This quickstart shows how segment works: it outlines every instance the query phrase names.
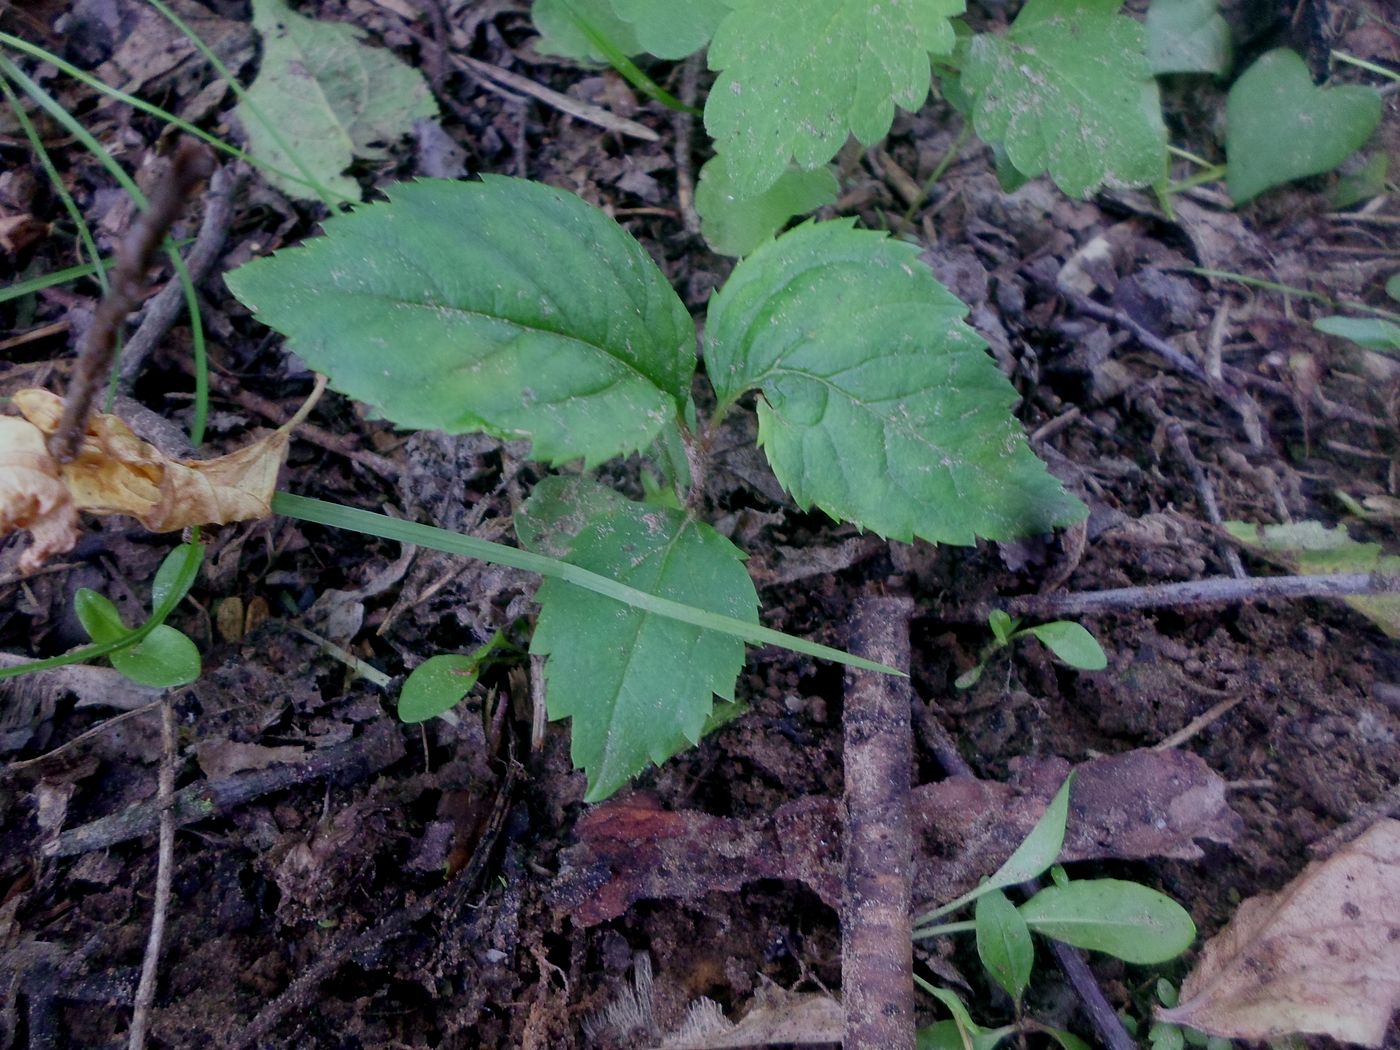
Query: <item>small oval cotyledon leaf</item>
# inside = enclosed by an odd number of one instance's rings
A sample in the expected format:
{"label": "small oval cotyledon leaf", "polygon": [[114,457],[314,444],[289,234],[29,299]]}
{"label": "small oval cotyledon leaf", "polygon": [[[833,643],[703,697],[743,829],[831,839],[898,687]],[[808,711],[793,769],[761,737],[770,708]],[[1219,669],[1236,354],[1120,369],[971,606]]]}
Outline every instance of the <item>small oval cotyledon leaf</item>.
{"label": "small oval cotyledon leaf", "polygon": [[399,426],[455,432],[484,431],[505,439],[529,439],[533,458],[556,463],[582,458],[587,466],[643,448],[683,410],[695,364],[694,325],[679,298],[645,250],[608,216],[566,191],[517,179],[486,175],[480,182],[420,181],[391,188],[390,199],[326,221],[325,236],[244,266],[226,276],[233,293],[265,323],[288,336],[290,346],[308,365],[328,375],[334,389],[372,405]]}
{"label": "small oval cotyledon leaf", "polygon": [[758,388],[759,439],[778,478],[803,509],[816,505],[829,514],[894,539],[971,544],[977,537],[1002,539],[1044,532],[1083,517],[1084,509],[1035,458],[1010,410],[1016,392],[985,352],[985,343],[961,321],[967,310],[917,258],[918,248],[839,221],[804,225],[760,247],[739,265],[710,306],[706,334],[706,368],[723,406]]}
{"label": "small oval cotyledon leaf", "polygon": [[[546,656],[545,675],[548,712],[552,719],[571,718],[573,763],[589,773],[588,802],[605,799],[652,762],[658,764],[700,739],[712,712],[714,695],[731,700],[745,650],[740,640],[641,611],[556,579],[547,579],[537,592],[541,610],[531,644],[532,653]],[[715,613],[757,621],[757,595],[737,548],[711,527],[673,509],[633,502],[590,481],[555,477],[544,479],[517,513],[518,531],[525,545],[562,554],[567,561],[656,595],[678,599]],[[586,508],[582,516],[570,513],[574,507]]]}

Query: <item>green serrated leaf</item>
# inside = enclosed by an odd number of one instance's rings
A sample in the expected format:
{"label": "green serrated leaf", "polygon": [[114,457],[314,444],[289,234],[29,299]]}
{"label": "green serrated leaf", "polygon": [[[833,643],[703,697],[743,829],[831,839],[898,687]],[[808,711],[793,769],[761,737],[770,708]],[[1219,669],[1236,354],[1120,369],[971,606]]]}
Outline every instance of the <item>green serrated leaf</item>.
{"label": "green serrated leaf", "polygon": [[112,652],[109,657],[113,667],[128,679],[147,687],[166,688],[187,684],[199,678],[202,665],[198,649],[190,638],[175,628],[162,624],[157,626],[141,641],[135,645]]}
{"label": "green serrated leaf", "polygon": [[720,73],[705,103],[705,123],[720,152],[727,157],[737,197],[753,197],[770,187],[794,161],[802,168],[817,168],[831,159],[850,135],[869,145],[887,134],[897,105],[912,112],[924,103],[931,85],[930,54],[950,54],[956,40],[948,18],[964,11],[964,0],[911,0],[887,4],[858,0],[730,0],[734,10],[720,23],[707,54],[710,67]]}
{"label": "green serrated leaf", "polygon": [[[437,108],[423,75],[399,60],[389,51],[362,43],[364,33],[348,23],[318,22],[294,13],[280,0],[253,0],[253,23],[263,42],[260,71],[236,111],[247,135],[249,152],[273,167],[296,172],[298,163],[282,147],[287,144],[311,173],[334,192],[358,201],[361,195],[357,181],[342,174],[356,157],[375,159],[387,156],[387,147],[409,133],[415,120],[437,117]],[[309,187],[266,171],[264,177],[288,195],[305,199],[316,199]],[[276,134],[249,110],[249,103],[276,128]]]}
{"label": "green serrated leaf", "polygon": [[[541,609],[530,652],[547,656],[545,671],[549,715],[553,719],[572,718],[572,758],[590,777],[586,801],[604,800],[650,763],[658,764],[702,738],[716,695],[730,700],[745,654],[739,640],[646,613],[555,579],[547,579],[537,593]],[[555,517],[575,502],[591,502],[588,488],[603,488],[581,479],[547,478],[517,513],[517,528],[523,543],[539,542],[541,551],[566,546],[565,560],[649,593],[680,600],[716,613],[756,621],[757,594],[742,564],[743,554],[714,529],[679,511],[624,500],[583,522]]]}
{"label": "green serrated leaf", "polygon": [[730,12],[726,0],[686,0],[678,3],[674,0],[610,0],[617,16],[629,24],[643,50],[660,58],[671,59],[683,58],[703,48],[709,43],[721,21]]}
{"label": "green serrated leaf", "polygon": [[1367,141],[1380,121],[1383,103],[1376,90],[1355,84],[1324,88],[1315,85],[1301,56],[1289,49],[1276,49],[1260,57],[1232,86],[1227,100],[1227,188],[1237,206],[1272,188],[1294,180],[1331,171]]}
{"label": "green serrated leaf", "polygon": [[397,704],[397,713],[400,720],[406,723],[422,722],[448,711],[463,699],[476,683],[479,677],[481,660],[478,654],[441,654],[429,658],[410,672],[403,685]]}
{"label": "green serrated leaf", "polygon": [[1324,333],[1343,338],[1369,349],[1395,352],[1400,350],[1400,325],[1378,318],[1362,318],[1337,315],[1317,319],[1312,323],[1315,329]]}
{"label": "green serrated leaf", "polygon": [[1061,661],[1080,670],[1093,671],[1103,670],[1107,665],[1106,655],[1094,636],[1080,624],[1069,621],[1057,621],[1032,627],[1026,630],[1044,644]]}
{"label": "green serrated leaf", "polygon": [[1155,74],[1192,73],[1223,74],[1228,71],[1233,59],[1233,49],[1230,28],[1218,11],[1218,0],[1152,0],[1145,19],[1146,47],[1149,64]]}
{"label": "green serrated leaf", "polygon": [[1184,952],[1194,940],[1197,932],[1189,914],[1171,898],[1138,883],[1114,879],[1078,880],[1063,886],[1048,886],[1019,907],[1022,916],[1034,932],[1086,949],[1104,952],[1130,963],[1147,964],[1164,962]]}
{"label": "green serrated leaf", "polygon": [[963,88],[974,98],[974,129],[985,142],[1004,145],[1013,168],[1031,177],[1046,172],[1066,194],[1085,197],[1102,185],[1129,187],[1156,183],[1166,172],[1166,137],[1157,85],[1146,55],[1143,26],[1117,13],[1122,0],[1029,0],[1005,35],[982,34],[973,39],[962,75]]}
{"label": "green serrated leaf", "polygon": [[841,221],[806,224],[759,248],[739,265],[710,306],[706,334],[706,368],[723,406],[758,388],[759,439],[778,478],[804,509],[812,506],[891,538],[970,544],[978,537],[1003,539],[1042,532],[1083,517],[1084,511],[1034,457],[1009,409],[1017,395],[986,353],[981,339],[961,321],[967,309],[917,260],[918,248]]}
{"label": "green serrated leaf", "polygon": [[[1400,576],[1400,556],[1385,554],[1380,544],[1353,541],[1344,526],[1329,528],[1316,521],[1297,522],[1284,525],[1258,526],[1249,523],[1232,521],[1223,524],[1227,532],[1253,553],[1298,574],[1375,573]],[[1391,638],[1400,638],[1400,595],[1347,597],[1346,603],[1376,624]]]}
{"label": "green serrated leaf", "polygon": [[825,166],[808,172],[791,168],[766,190],[754,197],[742,198],[736,195],[728,177],[726,158],[717,155],[702,167],[695,193],[695,206],[702,222],[702,232],[709,246],[718,253],[734,256],[746,256],[795,216],[806,214],[835,201],[840,188],[835,175]]}
{"label": "green serrated leaf", "polygon": [[541,38],[536,47],[541,53],[560,55],[585,62],[606,63],[607,58],[580,25],[579,18],[625,55],[636,55],[644,50],[631,23],[619,15],[611,0],[534,0],[531,11],[532,19]]}
{"label": "green serrated leaf", "polygon": [[453,432],[484,431],[505,439],[530,439],[533,458],[556,463],[582,458],[587,466],[645,447],[684,410],[695,362],[693,321],[662,273],[640,245],[607,216],[570,193],[523,180],[488,175],[479,182],[421,181],[393,186],[388,200],[327,221],[325,235],[227,274],[229,288],[267,324],[289,336],[291,348],[314,369],[328,374],[335,389],[374,406],[399,426]]}
{"label": "green serrated leaf", "polygon": [[88,588],[79,588],[74,597],[74,609],[80,623],[94,643],[103,644],[117,640],[129,632],[115,604],[103,595]]}
{"label": "green serrated leaf", "polygon": [[1028,927],[1018,910],[1001,891],[993,891],[980,896],[977,901],[974,914],[977,950],[984,968],[1018,1005],[1029,981],[1034,961],[1034,949]]}

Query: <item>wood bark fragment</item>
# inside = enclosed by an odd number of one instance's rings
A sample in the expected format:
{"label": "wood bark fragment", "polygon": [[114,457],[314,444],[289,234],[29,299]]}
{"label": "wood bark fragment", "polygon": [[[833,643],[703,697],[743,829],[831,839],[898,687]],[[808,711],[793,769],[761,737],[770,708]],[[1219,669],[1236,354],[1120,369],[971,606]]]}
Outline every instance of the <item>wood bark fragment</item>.
{"label": "wood bark fragment", "polygon": [[[915,1045],[913,1003],[911,905],[912,838],[909,804],[912,774],[911,694],[909,680],[853,669],[847,673],[844,719],[844,890],[841,910],[844,1050],[913,1050]],[[909,623],[914,603],[906,596],[868,596],[858,601],[850,641],[851,651],[896,668],[909,667]]]}

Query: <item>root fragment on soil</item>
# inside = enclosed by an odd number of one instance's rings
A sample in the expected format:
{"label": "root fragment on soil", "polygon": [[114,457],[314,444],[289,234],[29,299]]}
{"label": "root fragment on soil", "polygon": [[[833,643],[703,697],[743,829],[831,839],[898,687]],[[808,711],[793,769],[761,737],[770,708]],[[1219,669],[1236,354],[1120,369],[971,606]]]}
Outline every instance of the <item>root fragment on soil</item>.
{"label": "root fragment on soil", "polygon": [[[909,680],[854,669],[847,673],[844,718],[844,889],[841,913],[845,1050],[914,1050],[911,904],[912,826],[909,804],[912,775],[911,698]],[[858,601],[850,639],[852,651],[895,668],[908,668],[910,659],[909,622],[914,605],[909,597],[869,596]]]}

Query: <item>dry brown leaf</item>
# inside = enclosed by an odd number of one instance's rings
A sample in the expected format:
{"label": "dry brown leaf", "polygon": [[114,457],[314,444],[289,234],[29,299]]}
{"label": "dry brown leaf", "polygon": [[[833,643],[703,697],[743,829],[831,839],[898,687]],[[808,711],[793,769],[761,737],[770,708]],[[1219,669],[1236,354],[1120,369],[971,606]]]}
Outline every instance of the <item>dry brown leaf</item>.
{"label": "dry brown leaf", "polygon": [[1319,1034],[1373,1048],[1383,1045],[1391,1014],[1400,1003],[1400,821],[1382,820],[1343,850],[1325,861],[1311,864],[1281,892],[1247,899],[1228,926],[1207,944],[1196,967],[1183,984],[1178,1006],[1158,1012],[1158,1018],[1226,1038],[1261,1040],[1292,1034]]}
{"label": "dry brown leaf", "polygon": [[49,556],[70,550],[78,540],[77,513],[67,489],[59,478],[57,465],[47,452],[43,434],[26,421],[11,417],[0,417],[0,537],[24,528],[32,533],[33,542],[20,559],[20,571],[34,572]]}
{"label": "dry brown leaf", "polygon": [[21,571],[34,571],[47,556],[69,550],[77,540],[76,512],[130,515],[152,531],[165,532],[202,524],[221,524],[270,516],[270,502],[293,429],[304,420],[325,387],[319,380],[316,389],[292,419],[269,435],[228,455],[208,460],[175,460],[135,436],[118,416],[94,412],[74,462],[60,466],[47,454],[46,439],[58,427],[63,401],[47,390],[32,388],[19,391],[11,399],[25,418],[0,417],[0,536],[19,529],[30,529],[34,542],[21,558]]}

